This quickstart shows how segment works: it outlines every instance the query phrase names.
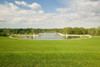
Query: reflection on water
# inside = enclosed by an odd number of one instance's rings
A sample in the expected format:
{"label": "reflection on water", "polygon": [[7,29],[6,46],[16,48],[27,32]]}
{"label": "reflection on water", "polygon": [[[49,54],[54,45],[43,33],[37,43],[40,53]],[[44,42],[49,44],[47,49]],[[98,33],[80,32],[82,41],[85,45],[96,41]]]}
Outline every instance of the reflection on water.
{"label": "reflection on water", "polygon": [[27,39],[33,39],[33,36],[20,36],[20,38]]}
{"label": "reflection on water", "polygon": [[43,39],[52,40],[52,39],[56,40],[57,38],[57,40],[61,39],[59,40],[64,39],[66,38],[64,37],[63,37],[55,33],[44,33],[39,36],[34,38],[35,39]]}
{"label": "reflection on water", "polygon": [[80,36],[68,36],[67,39],[71,39],[80,38]]}
{"label": "reflection on water", "polygon": [[42,33],[41,35],[34,37],[36,36],[20,36],[21,38],[28,39],[41,40],[60,40],[69,39],[78,38],[80,37],[71,37],[67,36],[69,37],[67,38],[64,36],[58,35],[60,34],[52,33]]}

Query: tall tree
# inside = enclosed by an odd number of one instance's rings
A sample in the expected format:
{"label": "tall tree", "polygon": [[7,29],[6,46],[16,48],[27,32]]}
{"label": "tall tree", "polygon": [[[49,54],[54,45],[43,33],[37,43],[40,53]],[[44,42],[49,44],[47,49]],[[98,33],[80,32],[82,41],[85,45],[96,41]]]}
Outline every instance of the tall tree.
{"label": "tall tree", "polygon": [[2,35],[5,36],[7,36],[7,29],[3,29]]}
{"label": "tall tree", "polygon": [[34,29],[32,27],[31,32],[32,35],[34,33]]}

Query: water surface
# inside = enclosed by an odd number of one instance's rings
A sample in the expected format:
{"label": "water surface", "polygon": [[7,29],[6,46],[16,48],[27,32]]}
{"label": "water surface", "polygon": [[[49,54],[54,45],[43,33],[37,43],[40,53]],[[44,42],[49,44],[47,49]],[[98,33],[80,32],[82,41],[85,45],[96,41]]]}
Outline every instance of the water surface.
{"label": "water surface", "polygon": [[56,33],[42,33],[41,35],[37,36],[20,36],[21,38],[28,39],[41,40],[62,40],[67,39],[80,38],[78,37],[72,36],[68,36],[66,39],[66,36],[62,36]]}
{"label": "water surface", "polygon": [[60,34],[54,33],[42,33],[41,35],[37,36],[20,36],[21,38],[28,39],[43,40],[62,40],[66,38],[66,37],[58,35]]}

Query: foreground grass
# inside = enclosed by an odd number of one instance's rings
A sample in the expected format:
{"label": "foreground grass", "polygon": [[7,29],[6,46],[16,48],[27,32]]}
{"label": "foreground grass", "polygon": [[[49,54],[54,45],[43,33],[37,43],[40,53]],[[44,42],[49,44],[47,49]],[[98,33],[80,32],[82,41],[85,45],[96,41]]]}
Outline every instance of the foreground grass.
{"label": "foreground grass", "polygon": [[73,40],[23,40],[11,39],[4,37],[0,37],[0,67],[100,67],[100,37],[96,37],[89,39]]}

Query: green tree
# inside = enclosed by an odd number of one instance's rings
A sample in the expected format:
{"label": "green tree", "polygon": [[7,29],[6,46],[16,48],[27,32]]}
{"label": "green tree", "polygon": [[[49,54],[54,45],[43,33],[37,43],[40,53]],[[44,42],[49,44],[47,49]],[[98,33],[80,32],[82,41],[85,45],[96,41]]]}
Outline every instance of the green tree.
{"label": "green tree", "polygon": [[34,29],[32,27],[31,32],[32,35],[34,33]]}
{"label": "green tree", "polygon": [[99,29],[96,29],[95,35],[100,36],[100,27],[97,28]]}
{"label": "green tree", "polygon": [[5,36],[7,36],[8,32],[7,34],[7,29],[3,29],[2,35]]}
{"label": "green tree", "polygon": [[88,30],[88,34],[89,34],[94,36],[96,32],[96,28],[91,28]]}

